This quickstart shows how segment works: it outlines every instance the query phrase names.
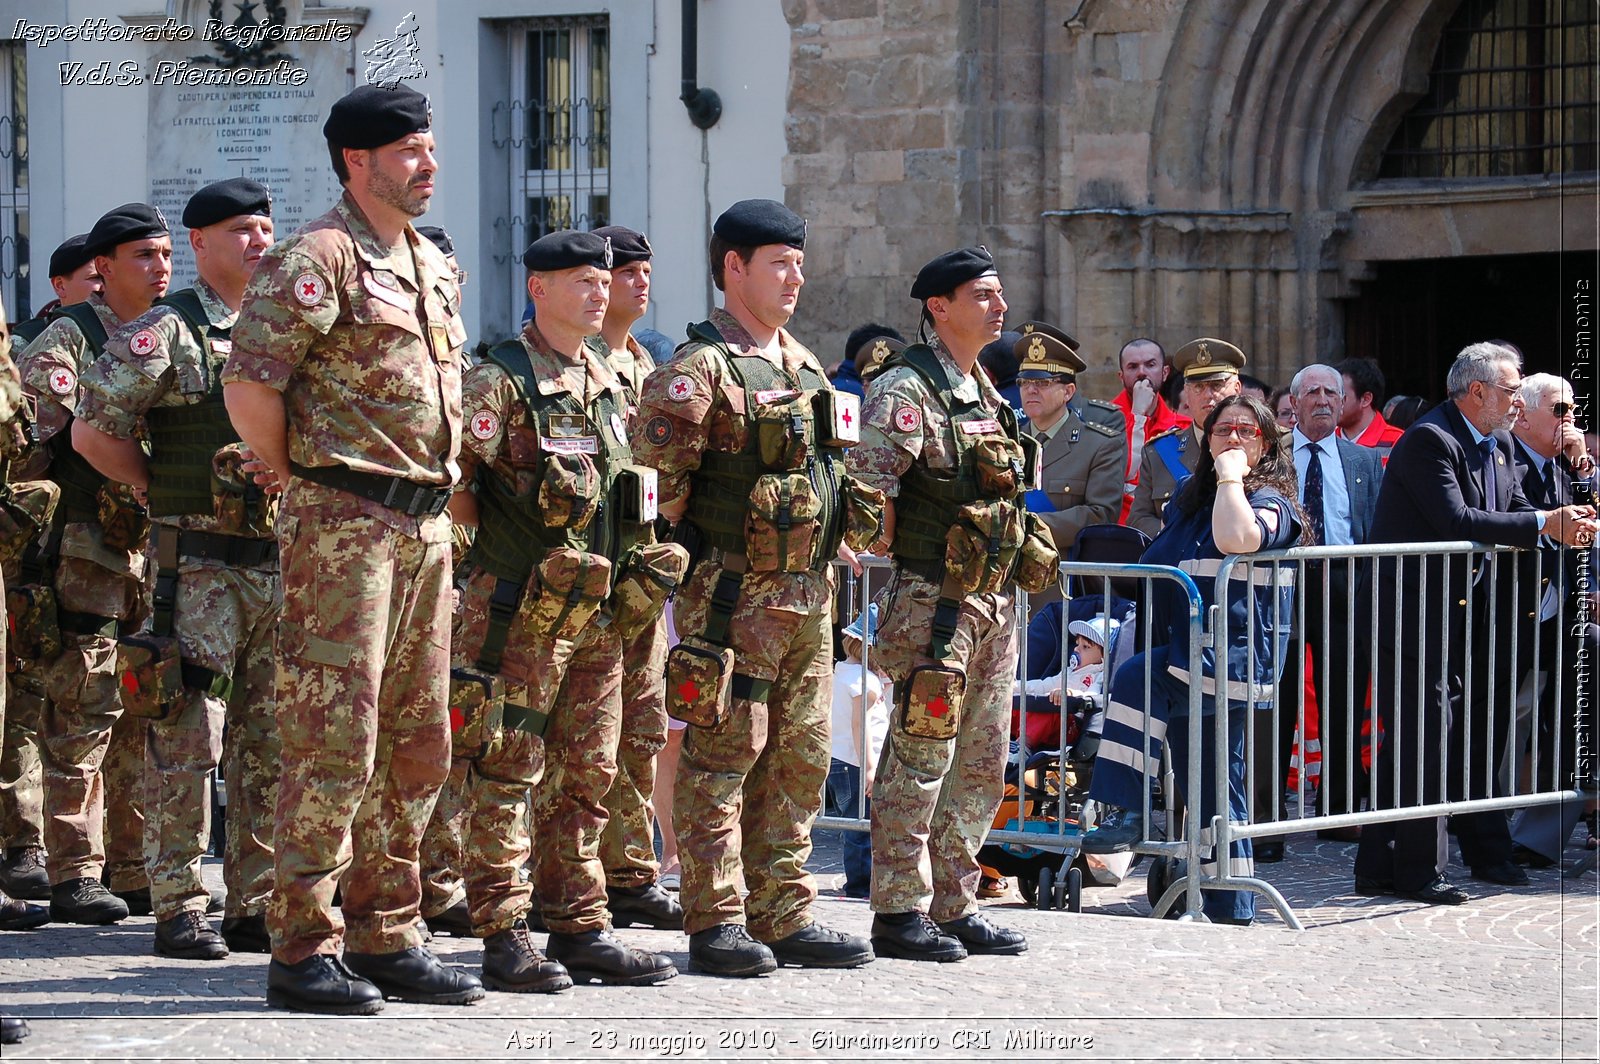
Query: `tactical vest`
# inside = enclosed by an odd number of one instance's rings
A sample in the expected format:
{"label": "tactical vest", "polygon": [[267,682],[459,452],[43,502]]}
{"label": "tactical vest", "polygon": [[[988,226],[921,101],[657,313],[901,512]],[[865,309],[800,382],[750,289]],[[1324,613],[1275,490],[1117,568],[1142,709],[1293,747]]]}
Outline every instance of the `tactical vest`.
{"label": "tactical vest", "polygon": [[893,551],[897,560],[917,568],[942,565],[949,528],[957,522],[960,506],[981,499],[974,457],[974,444],[982,436],[961,431],[962,422],[996,420],[1007,437],[1022,443],[1015,412],[1003,401],[994,412],[988,411],[977,401],[956,400],[954,393],[963,381],[951,374],[929,345],[915,344],[892,356],[887,366],[905,364],[915,371],[925,382],[948,418],[956,450],[956,468],[953,473],[935,472],[922,462],[914,462],[902,477],[895,509],[896,523]]}
{"label": "tactical vest", "polygon": [[[93,523],[99,521],[97,495],[106,478],[92,467],[71,445],[70,438],[61,441],[59,434],[51,450],[50,479],[56,482],[61,492],[57,510],[59,520],[69,523]],[[49,319],[67,318],[73,321],[88,344],[92,361],[103,352],[107,334],[94,308],[86,302],[57,308]]]}
{"label": "tactical vest", "polygon": [[48,325],[51,318],[32,318],[11,325],[9,330],[13,340],[13,346],[19,352],[39,336]]}
{"label": "tactical vest", "polygon": [[746,550],[745,526],[749,499],[759,477],[774,471],[763,463],[752,415],[754,395],[767,391],[800,392],[807,436],[812,445],[805,472],[822,505],[818,557],[813,559],[813,566],[826,563],[837,550],[842,534],[841,494],[843,469],[842,449],[823,446],[816,442],[823,437],[815,420],[812,398],[821,390],[832,387],[826,377],[812,366],[802,366],[795,378],[760,355],[736,355],[710,321],[688,326],[688,342],[700,342],[718,350],[745,394],[745,408],[735,412],[746,419],[749,429],[745,446],[738,452],[705,451],[691,479],[691,492],[685,517],[699,530],[704,541],[726,553],[741,554]]}
{"label": "tactical vest", "polygon": [[169,294],[154,305],[173,308],[187,324],[201,351],[202,392],[200,401],[180,406],[157,406],[145,413],[151,447],[148,507],[152,518],[197,514],[210,515],[214,511],[211,478],[212,459],[220,448],[241,442],[229,418],[223,400],[219,366],[211,358],[211,339],[228,339],[231,330],[211,324],[194,288]]}
{"label": "tactical vest", "polygon": [[[619,470],[633,461],[627,441],[614,430],[627,414],[609,389],[600,396],[592,413],[572,393],[541,394],[526,348],[515,339],[489,350],[486,359],[506,371],[526,412],[525,416],[542,440],[552,438],[551,419],[555,414],[582,417],[590,434],[598,439],[597,452],[592,455],[599,477],[600,502],[593,518],[582,532],[547,527],[540,516],[537,485],[523,496],[487,465],[479,468],[475,485],[481,520],[469,559],[498,578],[524,584],[551,548],[570,547],[618,561],[645,527],[623,523],[617,482]],[[604,352],[591,346],[591,354],[604,361]]]}

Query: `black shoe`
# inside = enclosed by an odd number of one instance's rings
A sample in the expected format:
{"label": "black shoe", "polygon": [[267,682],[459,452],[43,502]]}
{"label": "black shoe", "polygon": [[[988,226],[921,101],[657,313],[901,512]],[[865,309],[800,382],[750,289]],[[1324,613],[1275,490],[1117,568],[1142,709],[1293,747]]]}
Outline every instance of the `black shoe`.
{"label": "black shoe", "polygon": [[433,916],[423,918],[429,931],[434,934],[448,934],[457,938],[474,938],[468,902],[464,899],[454,905]]}
{"label": "black shoe", "polygon": [[129,916],[129,910],[124,900],[114,895],[95,879],[80,877],[52,885],[49,913],[51,919],[59,922],[92,925],[106,925],[119,922]]}
{"label": "black shoe", "polygon": [[0,891],[0,931],[18,931],[29,930],[50,922],[52,914],[46,908],[10,897]]}
{"label": "black shoe", "polygon": [[8,847],[0,861],[0,889],[15,899],[34,901],[48,901],[50,897],[50,883],[44,860],[44,851],[39,847]]}
{"label": "black shoe", "polygon": [[125,902],[129,916],[146,916],[153,915],[153,906],[151,894],[149,887],[145,887],[127,891],[111,891],[113,895]]}
{"label": "black shoe", "polygon": [[1017,955],[1027,951],[1026,938],[1022,933],[995,925],[989,922],[982,912],[974,912],[956,920],[944,922],[937,925],[945,934],[956,937],[970,954]]}
{"label": "black shoe", "polygon": [[622,943],[607,931],[590,931],[575,933],[549,932],[546,951],[550,959],[563,965],[574,980],[596,980],[605,985],[652,985],[674,978],[678,973],[670,959],[665,956],[635,949]]}
{"label": "black shoe", "polygon": [[684,914],[679,901],[655,882],[641,887],[607,887],[608,904],[615,927],[624,928],[637,925],[664,930],[682,930]]}
{"label": "black shoe", "polygon": [[186,910],[174,917],[156,922],[155,951],[158,955],[183,959],[209,960],[222,959],[229,955],[229,947],[200,911]]}
{"label": "black shoe", "polygon": [[355,973],[336,955],[316,954],[292,965],[273,959],[269,965],[267,980],[267,1003],[271,1007],[298,1011],[347,1015],[373,1015],[384,1009],[383,995],[375,985]]}
{"label": "black shoe", "polygon": [[1395,895],[1430,904],[1447,905],[1459,905],[1469,901],[1469,896],[1465,891],[1449,882],[1444,876],[1440,875],[1424,887],[1416,890],[1394,890]]}
{"label": "black shoe", "polygon": [[1252,848],[1253,860],[1257,863],[1276,863],[1284,861],[1285,851],[1285,842],[1281,839],[1259,840],[1255,841]]}
{"label": "black shoe", "polygon": [[959,938],[943,932],[924,912],[915,910],[907,913],[877,914],[872,925],[871,946],[877,956],[921,961],[950,962],[964,960],[969,954]]}
{"label": "black shoe", "polygon": [[736,924],[719,924],[690,935],[689,956],[689,970],[713,975],[743,977],[764,975],[775,971],[778,965],[773,952],[769,947],[751,938],[744,926]]}
{"label": "black shoe", "polygon": [[1471,877],[1478,880],[1490,882],[1506,886],[1519,886],[1528,885],[1530,881],[1525,871],[1511,860],[1487,866],[1474,866],[1471,870]]}
{"label": "black shoe", "polygon": [[482,982],[486,988],[510,993],[554,993],[571,988],[574,982],[567,970],[561,963],[549,959],[535,947],[525,922],[517,921],[510,929],[490,935],[483,942]]}
{"label": "black shoe", "polygon": [[814,968],[852,968],[864,965],[876,958],[867,939],[826,928],[814,923],[785,937],[766,943],[778,964]]}
{"label": "black shoe", "polygon": [[1111,807],[1098,826],[1082,836],[1080,845],[1083,853],[1106,854],[1131,851],[1132,847],[1140,842],[1144,836],[1143,813],[1139,810],[1124,810],[1117,807]]}
{"label": "black shoe", "polygon": [[0,1018],[0,1044],[16,1044],[29,1036],[30,1030],[26,1022],[19,1017],[5,1016]]}
{"label": "black shoe", "polygon": [[421,1004],[456,1005],[472,1004],[485,998],[485,992],[478,978],[457,968],[443,964],[425,947],[419,946],[382,954],[365,954],[346,951],[345,962],[351,970],[377,987],[385,999]]}
{"label": "black shoe", "polygon": [[264,915],[259,914],[250,916],[226,918],[221,923],[221,936],[231,952],[265,954],[271,952],[271,942]]}
{"label": "black shoe", "polygon": [[1519,866],[1536,869],[1542,869],[1554,866],[1556,862],[1543,854],[1519,844],[1514,844],[1512,852],[1512,860]]}
{"label": "black shoe", "polygon": [[1381,879],[1357,875],[1355,879],[1355,890],[1358,895],[1373,896],[1391,895],[1396,893],[1393,881],[1388,879]]}
{"label": "black shoe", "polygon": [[205,914],[209,916],[219,915],[225,911],[226,903],[226,895],[222,892],[214,890],[209,891]]}

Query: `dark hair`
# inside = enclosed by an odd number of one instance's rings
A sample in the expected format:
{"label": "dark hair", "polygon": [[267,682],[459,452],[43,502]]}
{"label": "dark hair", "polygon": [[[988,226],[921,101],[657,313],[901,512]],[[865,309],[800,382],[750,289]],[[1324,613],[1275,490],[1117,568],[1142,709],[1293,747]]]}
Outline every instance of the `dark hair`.
{"label": "dark hair", "polygon": [[1159,391],[1162,399],[1169,407],[1176,411],[1180,407],[1182,390],[1186,379],[1181,373],[1169,372]]}
{"label": "dark hair", "polygon": [[1263,451],[1256,465],[1245,474],[1243,488],[1247,494],[1263,488],[1272,488],[1288,501],[1302,528],[1301,544],[1313,543],[1308,523],[1298,501],[1298,484],[1290,455],[1281,443],[1275,415],[1265,404],[1251,396],[1241,394],[1225,398],[1216,405],[1205,421],[1197,465],[1194,473],[1179,490],[1175,501],[1182,514],[1190,516],[1214,504],[1217,491],[1215,460],[1210,447],[1211,431],[1224,412],[1241,406],[1248,411],[1262,435]]}
{"label": "dark hair", "polygon": [[1392,409],[1384,418],[1390,425],[1403,430],[1410,427],[1415,421],[1432,408],[1433,404],[1423,397],[1414,395],[1401,395],[1395,397],[1391,404]]}
{"label": "dark hair", "polygon": [[341,184],[346,186],[350,179],[350,174],[346,163],[343,157],[343,147],[329,140],[328,147],[332,167]]}
{"label": "dark hair", "polygon": [[872,340],[880,338],[889,338],[899,342],[904,342],[904,338],[895,328],[877,323],[867,323],[857,327],[849,333],[845,342],[843,359],[854,362],[864,346]]}
{"label": "dark hair", "polygon": [[1285,386],[1272,391],[1268,400],[1268,405],[1273,410],[1275,418],[1282,398],[1293,395],[1291,386]]}
{"label": "dark hair", "polygon": [[1171,369],[1171,362],[1161,344],[1152,338],[1144,337],[1136,337],[1123,344],[1119,350],[1118,359],[1118,370],[1122,369],[1122,357],[1128,348],[1135,345],[1146,345],[1154,347],[1157,351],[1165,367]]}
{"label": "dark hair", "polygon": [[1020,337],[1020,333],[1012,331],[1004,331],[998,339],[984,346],[979,353],[978,361],[985,369],[997,389],[1008,387],[1016,383],[1020,363],[1013,350],[1013,346]]}
{"label": "dark hair", "polygon": [[1372,408],[1381,410],[1385,397],[1385,377],[1376,360],[1369,358],[1348,358],[1336,364],[1333,368],[1350,379],[1354,387],[1354,397],[1358,400],[1364,394],[1372,394]]}
{"label": "dark hair", "polygon": [[711,276],[718,291],[725,291],[725,260],[727,253],[731,251],[737,253],[741,262],[748,265],[753,258],[756,250],[755,246],[736,245],[713,233],[710,239],[708,248]]}
{"label": "dark hair", "polygon": [[1262,379],[1249,374],[1241,373],[1240,378],[1241,389],[1253,388],[1260,391],[1265,396],[1270,396],[1273,391],[1273,387]]}

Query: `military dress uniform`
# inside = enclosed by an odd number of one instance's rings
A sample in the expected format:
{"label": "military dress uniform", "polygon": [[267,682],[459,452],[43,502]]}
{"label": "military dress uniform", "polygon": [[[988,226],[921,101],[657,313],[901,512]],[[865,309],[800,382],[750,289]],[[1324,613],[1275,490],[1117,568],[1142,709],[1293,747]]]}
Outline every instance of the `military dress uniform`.
{"label": "military dress uniform", "polygon": [[[78,416],[87,424],[116,439],[132,439],[142,419],[147,424],[151,447],[149,509],[157,525],[154,636],[177,639],[183,689],[149,724],[145,852],[155,915],[164,922],[185,912],[204,913],[210,898],[199,872],[212,824],[207,778],[225,754],[228,791],[224,878],[228,889],[224,929],[243,948],[265,951],[264,913],[273,885],[273,819],[279,751],[274,713],[274,640],[281,601],[277,543],[271,522],[275,503],[238,472],[241,444],[223,406],[220,375],[237,315],[205,280],[170,295],[111,335],[104,352],[82,377]],[[265,211],[231,204],[220,218],[186,212],[184,222],[194,228],[240,214]]]}

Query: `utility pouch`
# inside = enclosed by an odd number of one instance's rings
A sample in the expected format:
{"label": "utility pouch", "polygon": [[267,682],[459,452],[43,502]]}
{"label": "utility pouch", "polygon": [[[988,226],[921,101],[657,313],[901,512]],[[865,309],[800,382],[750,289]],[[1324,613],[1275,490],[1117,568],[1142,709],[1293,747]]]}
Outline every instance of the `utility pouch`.
{"label": "utility pouch", "polygon": [[452,668],[450,676],[449,711],[453,756],[459,758],[475,758],[481,756],[502,731],[506,699],[504,682],[500,677],[465,668]]}
{"label": "utility pouch", "polygon": [[1041,592],[1059,583],[1060,571],[1060,555],[1053,541],[1053,533],[1038,515],[1030,512],[1023,514],[1025,535],[1018,553],[1016,581],[1022,590],[1031,594]]}
{"label": "utility pouch", "polygon": [[757,439],[759,456],[764,466],[770,470],[785,471],[801,468],[811,453],[812,442],[809,438],[807,410],[799,393],[791,390],[756,392],[754,398],[752,420]]}
{"label": "utility pouch", "polygon": [[626,465],[618,468],[614,481],[620,520],[640,524],[654,523],[658,516],[658,498],[657,471],[651,467],[635,465]]}
{"label": "utility pouch", "polygon": [[667,654],[666,687],[668,715],[691,725],[708,728],[716,727],[726,718],[730,704],[735,655],[730,648],[715,646],[699,636],[687,635]]}
{"label": "utility pouch", "polygon": [[128,486],[109,482],[100,486],[97,495],[97,511],[102,533],[102,542],[108,549],[132,552],[142,550],[147,543],[151,525],[147,509],[134,498]]}
{"label": "utility pouch", "polygon": [[596,513],[600,498],[599,474],[594,461],[587,453],[553,453],[546,455],[544,474],[538,489],[538,505],[543,522],[548,527],[580,532],[587,528]]}
{"label": "utility pouch", "polygon": [[822,388],[813,395],[813,420],[822,446],[834,448],[847,448],[859,443],[860,398],[854,394]]}
{"label": "utility pouch", "polygon": [[1017,556],[1025,535],[1022,510],[1008,501],[971,502],[958,508],[956,521],[947,534],[945,557],[945,573],[964,594],[981,594],[995,592],[1004,588],[1012,578]]}
{"label": "utility pouch", "polygon": [[177,638],[136,634],[118,640],[118,666],[121,702],[124,711],[132,717],[160,721],[171,715],[183,690],[182,664]]}
{"label": "utility pouch", "polygon": [[961,706],[967,679],[964,671],[952,665],[936,663],[914,666],[899,695],[902,730],[910,737],[945,742],[955,737],[959,727]]}
{"label": "utility pouch", "polygon": [[1027,484],[1023,449],[1019,443],[1005,436],[987,436],[974,443],[972,451],[975,471],[979,492],[986,498],[1008,500],[1016,496]]}
{"label": "utility pouch", "polygon": [[808,477],[802,474],[784,474],[768,473],[758,478],[750,494],[745,526],[746,551],[751,571],[799,572],[811,568],[821,530],[821,503]]}
{"label": "utility pouch", "polygon": [[845,521],[844,542],[853,551],[860,552],[869,549],[882,535],[886,496],[884,492],[847,476],[844,480],[844,511]]}
{"label": "utility pouch", "polygon": [[53,588],[43,585],[25,584],[5,588],[5,602],[8,621],[7,657],[19,661],[51,660],[58,656],[63,648],[57,613],[57,602]]}
{"label": "utility pouch", "polygon": [[634,546],[621,563],[621,577],[616,581],[611,600],[612,625],[626,644],[652,625],[661,614],[666,602],[683,581],[689,566],[689,553],[682,545],[670,542]]}
{"label": "utility pouch", "polygon": [[211,465],[211,487],[217,531],[229,535],[256,537],[269,536],[274,532],[279,496],[267,492],[255,483],[253,476],[242,468],[251,457],[245,444],[239,443],[224,446],[214,454]]}
{"label": "utility pouch", "polygon": [[0,461],[22,462],[37,448],[39,441],[36,426],[36,398],[25,393],[11,419],[0,425]]}
{"label": "utility pouch", "polygon": [[0,491],[0,562],[10,562],[20,557],[50,523],[55,511],[60,492],[56,484],[49,481],[24,481],[4,486]]}

